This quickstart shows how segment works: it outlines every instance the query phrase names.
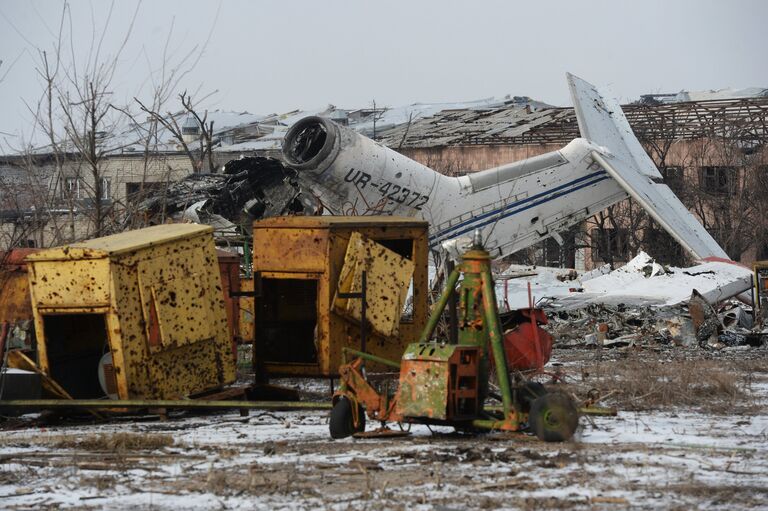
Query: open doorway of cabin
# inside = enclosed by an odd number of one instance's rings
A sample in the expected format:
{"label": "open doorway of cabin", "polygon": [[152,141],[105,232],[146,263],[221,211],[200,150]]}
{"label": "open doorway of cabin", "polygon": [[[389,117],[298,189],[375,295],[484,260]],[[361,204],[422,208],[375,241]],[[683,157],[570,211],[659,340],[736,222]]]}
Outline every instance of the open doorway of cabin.
{"label": "open doorway of cabin", "polygon": [[255,333],[256,341],[259,345],[259,352],[267,363],[313,364],[317,362],[317,348],[316,344],[318,283],[318,279],[297,279],[261,278],[261,295],[256,302],[256,314]]}
{"label": "open doorway of cabin", "polygon": [[109,349],[105,314],[79,313],[77,314],[50,314],[43,317],[46,347],[50,376],[66,390],[75,399],[101,398],[105,395],[99,383],[98,368],[101,357]]}

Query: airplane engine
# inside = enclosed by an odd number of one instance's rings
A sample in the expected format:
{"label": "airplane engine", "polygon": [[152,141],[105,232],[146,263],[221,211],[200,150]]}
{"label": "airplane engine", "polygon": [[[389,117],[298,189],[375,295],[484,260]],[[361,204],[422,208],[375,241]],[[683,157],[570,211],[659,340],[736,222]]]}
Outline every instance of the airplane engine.
{"label": "airplane engine", "polygon": [[283,145],[283,155],[288,165],[299,173],[302,178],[323,185],[318,191],[326,207],[336,214],[393,214],[405,216],[423,216],[419,213],[425,209],[437,182],[442,182],[450,189],[458,188],[453,180],[403,155],[328,119],[311,116],[300,120],[287,132]]}

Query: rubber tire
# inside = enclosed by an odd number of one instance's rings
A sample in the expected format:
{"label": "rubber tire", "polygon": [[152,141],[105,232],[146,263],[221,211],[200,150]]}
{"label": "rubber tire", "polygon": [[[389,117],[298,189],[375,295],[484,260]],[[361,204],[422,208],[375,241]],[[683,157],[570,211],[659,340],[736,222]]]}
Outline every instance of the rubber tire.
{"label": "rubber tire", "polygon": [[520,410],[527,413],[531,408],[532,403],[538,398],[548,393],[543,384],[533,381],[528,381],[518,388],[517,394],[519,402]]}
{"label": "rubber tire", "polygon": [[578,425],[578,410],[570,397],[562,393],[548,393],[532,401],[529,417],[529,426],[531,430],[541,440],[548,442],[561,442],[571,439]]}
{"label": "rubber tire", "polygon": [[342,396],[332,408],[330,413],[329,428],[330,434],[333,439],[340,439],[348,437],[354,434],[365,430],[365,413],[363,407],[358,404],[359,427],[355,429],[353,423],[352,406],[350,400]]}

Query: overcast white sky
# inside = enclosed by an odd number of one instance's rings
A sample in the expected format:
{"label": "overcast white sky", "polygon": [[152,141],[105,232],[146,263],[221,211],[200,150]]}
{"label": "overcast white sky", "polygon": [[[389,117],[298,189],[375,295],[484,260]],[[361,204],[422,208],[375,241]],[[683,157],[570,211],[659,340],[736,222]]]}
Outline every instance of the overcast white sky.
{"label": "overcast white sky", "polygon": [[[160,66],[165,39],[171,33],[174,62],[195,45],[205,45],[205,53],[180,86],[190,90],[219,91],[209,99],[207,107],[266,114],[329,104],[350,108],[369,106],[374,98],[379,105],[470,100],[491,96],[526,95],[555,105],[570,104],[564,73],[570,71],[600,86],[608,86],[622,102],[644,93],[754,86],[768,87],[768,1],[757,0],[544,1],[337,1],[182,1],[148,1],[142,2],[127,46],[121,57],[114,87],[116,102],[149,95],[148,68]],[[0,4],[0,133],[30,135],[31,119],[23,100],[35,103],[43,88],[36,74],[39,49],[52,48],[62,13],[62,1],[2,0]],[[87,60],[95,21],[97,33],[105,24],[110,2],[72,0],[72,55],[80,62]],[[102,53],[114,52],[126,30],[138,3],[122,0],[115,4]]]}

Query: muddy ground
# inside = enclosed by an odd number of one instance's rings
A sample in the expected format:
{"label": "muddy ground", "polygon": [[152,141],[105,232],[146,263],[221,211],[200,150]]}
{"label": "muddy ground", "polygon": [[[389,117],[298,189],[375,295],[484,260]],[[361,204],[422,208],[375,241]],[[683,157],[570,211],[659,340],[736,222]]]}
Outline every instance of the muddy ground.
{"label": "muddy ground", "polygon": [[[611,509],[628,507],[670,509],[768,509],[768,349],[758,348],[712,352],[671,348],[654,350],[558,350],[551,369],[564,373],[567,384],[559,388],[584,399],[593,388],[604,397],[599,404],[619,407],[617,417],[583,417],[575,440],[561,444],[544,443],[531,436],[492,433],[478,436],[458,435],[448,428],[413,427],[408,438],[330,440],[326,412],[253,412],[246,418],[234,411],[213,415],[176,414],[164,421],[152,416],[114,419],[107,423],[69,422],[43,426],[35,416],[0,423],[0,507],[7,509],[278,509],[282,508],[383,509]],[[322,394],[328,384],[317,382],[302,385],[308,396]]]}

